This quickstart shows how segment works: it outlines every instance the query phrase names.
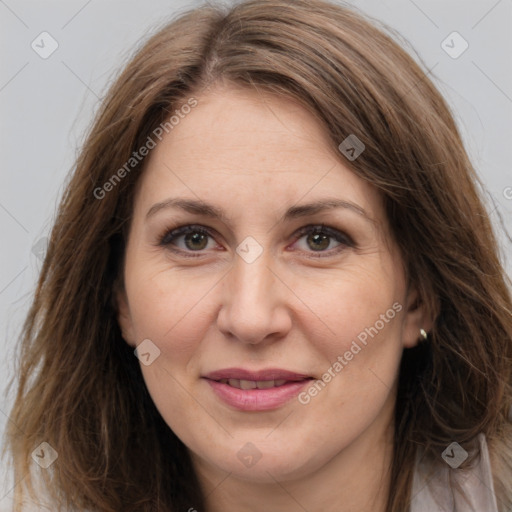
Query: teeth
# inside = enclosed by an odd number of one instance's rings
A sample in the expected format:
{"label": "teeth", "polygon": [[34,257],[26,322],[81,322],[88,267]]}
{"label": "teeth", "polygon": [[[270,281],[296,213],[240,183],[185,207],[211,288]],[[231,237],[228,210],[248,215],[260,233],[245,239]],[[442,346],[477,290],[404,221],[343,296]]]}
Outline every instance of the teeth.
{"label": "teeth", "polygon": [[240,379],[220,379],[219,382],[221,383],[230,385],[232,387],[244,390],[261,389],[268,389],[274,387],[278,387],[283,385],[288,381],[284,380],[278,380],[256,381],[252,381]]}
{"label": "teeth", "polygon": [[266,389],[271,388],[275,386],[275,382],[274,380],[271,380],[267,381],[258,381],[257,384],[257,388],[260,389]]}
{"label": "teeth", "polygon": [[243,390],[256,389],[257,386],[255,381],[241,380],[240,381],[240,388]]}

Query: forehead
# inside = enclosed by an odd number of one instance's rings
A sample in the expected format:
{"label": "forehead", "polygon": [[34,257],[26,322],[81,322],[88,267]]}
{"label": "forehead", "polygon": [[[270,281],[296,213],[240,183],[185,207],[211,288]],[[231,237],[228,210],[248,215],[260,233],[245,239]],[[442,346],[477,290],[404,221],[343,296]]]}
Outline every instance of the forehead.
{"label": "forehead", "polygon": [[325,129],[310,112],[291,99],[246,88],[219,87],[196,97],[198,105],[180,119],[178,124],[166,133],[149,156],[139,187],[138,199],[144,203],[160,201],[170,194],[185,194],[235,206],[237,198],[243,200],[240,205],[248,207],[247,201],[256,201],[266,208],[281,208],[283,204],[293,204],[303,198],[311,200],[328,195],[350,199],[380,219],[382,215],[379,195],[373,187],[356,176],[343,161],[344,157],[333,149]]}

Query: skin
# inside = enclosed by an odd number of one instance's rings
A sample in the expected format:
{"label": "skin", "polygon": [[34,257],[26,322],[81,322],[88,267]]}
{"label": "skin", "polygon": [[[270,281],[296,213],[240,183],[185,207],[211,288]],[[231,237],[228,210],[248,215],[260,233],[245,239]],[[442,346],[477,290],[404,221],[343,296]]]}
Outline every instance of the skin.
{"label": "skin", "polygon": [[[133,348],[147,338],[159,348],[160,355],[151,365],[141,367],[149,392],[167,424],[187,446],[206,494],[208,512],[227,511],[383,511],[388,493],[397,376],[402,350],[418,343],[420,327],[428,331],[430,324],[412,286],[406,284],[401,258],[392,239],[378,192],[352,172],[343,156],[329,146],[326,133],[310,113],[291,100],[223,84],[197,96],[198,104],[152,151],[138,186],[126,253],[123,291],[118,295],[119,321],[125,339]],[[220,401],[202,376],[211,371],[231,367],[242,367],[251,370],[273,367],[310,375],[318,380],[351,346],[356,337],[379,320],[395,303],[403,307],[306,405],[294,399],[274,411],[240,412]],[[299,218],[281,220],[286,209],[327,197],[341,199],[364,209],[365,216],[351,208],[333,208]],[[175,197],[207,201],[225,212],[222,220],[172,207],[162,208],[147,217],[148,211],[156,204]],[[213,235],[187,245],[184,235],[165,245],[158,243],[170,228],[190,224],[208,227]],[[304,226],[324,224],[352,238],[348,245],[328,236],[320,243],[297,231]],[[250,235],[263,247],[263,253],[249,264],[235,250]],[[251,467],[244,466],[236,454],[250,441],[262,457]]]}

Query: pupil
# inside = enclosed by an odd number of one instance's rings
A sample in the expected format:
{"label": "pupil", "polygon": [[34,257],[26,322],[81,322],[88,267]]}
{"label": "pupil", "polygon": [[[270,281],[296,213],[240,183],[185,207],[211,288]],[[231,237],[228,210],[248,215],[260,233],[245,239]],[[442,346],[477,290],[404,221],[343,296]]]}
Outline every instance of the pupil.
{"label": "pupil", "polygon": [[205,248],[207,244],[207,239],[205,234],[199,233],[194,233],[185,235],[185,241],[187,248],[192,249],[200,250]]}
{"label": "pupil", "polygon": [[317,244],[316,247],[311,247],[316,250],[321,249],[326,249],[329,245],[329,236],[325,234],[322,234],[317,233],[310,235],[308,238],[308,243],[313,240],[313,244]]}

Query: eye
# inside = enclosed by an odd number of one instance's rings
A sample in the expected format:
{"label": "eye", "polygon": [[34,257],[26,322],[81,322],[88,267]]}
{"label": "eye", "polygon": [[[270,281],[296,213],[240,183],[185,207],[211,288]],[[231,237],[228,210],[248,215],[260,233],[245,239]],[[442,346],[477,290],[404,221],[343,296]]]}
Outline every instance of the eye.
{"label": "eye", "polygon": [[[159,245],[165,246],[176,252],[182,253],[193,252],[200,252],[207,249],[211,249],[217,246],[210,231],[202,226],[196,225],[188,225],[166,231],[159,241]],[[168,247],[170,246],[173,246],[177,248]]]}
{"label": "eye", "polygon": [[325,256],[340,252],[347,247],[354,247],[354,243],[350,237],[339,230],[323,225],[315,225],[302,227],[297,234],[299,237],[295,244],[299,246],[299,250],[311,253],[319,253],[317,254],[310,254],[310,256],[317,257],[323,257],[326,252]]}

